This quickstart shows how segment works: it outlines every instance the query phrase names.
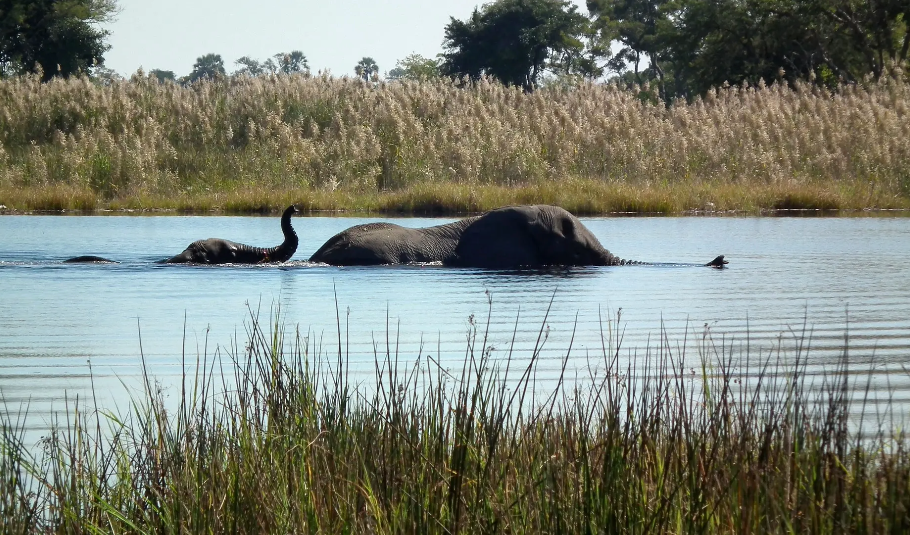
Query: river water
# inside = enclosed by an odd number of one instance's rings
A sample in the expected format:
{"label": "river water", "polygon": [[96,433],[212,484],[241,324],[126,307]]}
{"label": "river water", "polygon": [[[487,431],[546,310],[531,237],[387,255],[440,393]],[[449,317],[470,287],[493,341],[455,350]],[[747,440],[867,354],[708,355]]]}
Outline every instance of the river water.
{"label": "river water", "polygon": [[[8,413],[27,413],[26,427],[34,431],[45,429],[53,412],[65,410],[64,399],[89,395],[92,379],[99,405],[123,407],[129,390],[139,384],[141,358],[167,395],[178,395],[183,358],[193,367],[197,356],[244,346],[252,310],[265,322],[279,309],[284,327],[308,335],[313,349],[332,356],[338,351],[339,328],[353,379],[366,385],[373,377],[375,352],[385,353],[388,341],[403,363],[427,356],[459,371],[471,322],[488,331],[494,359],[527,359],[543,331],[546,337],[536,379],[543,385],[553,381],[570,346],[569,375],[582,384],[604,367],[604,338],[622,333],[620,366],[637,365],[662,344],[687,359],[687,368],[698,366],[698,346],[707,334],[719,346],[766,359],[781,345],[785,362],[801,339],[809,349],[808,371],[818,374],[834,368],[848,345],[850,368],[870,384],[873,399],[890,399],[901,408],[910,398],[910,256],[910,217],[627,217],[589,218],[583,220],[607,248],[621,257],[648,261],[698,263],[724,253],[730,262],[728,269],[659,265],[502,272],[437,266],[335,267],[309,264],[304,260],[328,238],[351,225],[384,219],[415,228],[448,222],[453,219],[308,217],[293,219],[301,240],[296,258],[287,264],[263,266],[206,266],[158,265],[153,262],[177,253],[196,238],[219,237],[266,247],[281,241],[278,217],[162,216],[4,216],[0,217],[0,396]],[[93,253],[122,261],[115,265],[75,265],[59,263],[67,257]]]}

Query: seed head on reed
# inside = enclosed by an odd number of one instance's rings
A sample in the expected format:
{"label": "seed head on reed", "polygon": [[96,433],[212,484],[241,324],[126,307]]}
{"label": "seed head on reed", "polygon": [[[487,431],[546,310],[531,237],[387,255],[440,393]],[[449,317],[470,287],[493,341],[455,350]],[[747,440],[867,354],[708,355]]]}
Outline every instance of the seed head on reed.
{"label": "seed head on reed", "polygon": [[[90,186],[102,200],[140,195],[190,195],[201,189],[230,191],[238,182],[267,189],[284,184],[363,195],[405,190],[425,182],[519,187],[542,180],[557,182],[570,178],[595,182],[632,184],[667,183],[683,191],[701,184],[826,184],[833,191],[838,183],[874,181],[882,195],[866,203],[899,204],[907,174],[910,85],[900,77],[860,86],[844,86],[832,92],[799,83],[717,88],[690,103],[652,104],[617,86],[584,83],[572,88],[555,87],[528,94],[485,79],[466,89],[444,80],[368,85],[357,79],[285,76],[208,80],[186,87],[141,77],[101,87],[79,77],[42,84],[33,75],[0,80],[0,144],[7,160],[0,185],[10,188],[37,187],[56,182]],[[98,154],[111,162],[111,179],[99,180],[93,162]]]}
{"label": "seed head on reed", "polygon": [[870,384],[847,356],[819,376],[809,373],[805,339],[752,354],[753,344],[729,345],[706,329],[692,342],[675,343],[662,332],[658,346],[634,352],[623,349],[619,317],[604,322],[602,355],[587,359],[583,374],[568,350],[549,384],[535,384],[542,346],[527,354],[490,348],[483,321],[469,320],[463,361],[442,363],[440,355],[404,359],[392,338],[375,346],[372,381],[352,381],[342,344],[330,355],[317,351],[309,333],[285,329],[278,314],[269,325],[251,313],[244,347],[197,357],[196,375],[184,375],[176,404],[148,377],[129,414],[87,412],[84,402],[67,403],[68,419],[56,422],[44,446],[45,459],[33,456],[13,415],[0,412],[0,504],[5,524],[21,531],[276,532],[310,531],[472,533],[489,529],[503,532],[728,533],[851,532],[888,533],[908,529],[910,459],[905,435],[886,417],[859,435],[849,417],[864,410]]}

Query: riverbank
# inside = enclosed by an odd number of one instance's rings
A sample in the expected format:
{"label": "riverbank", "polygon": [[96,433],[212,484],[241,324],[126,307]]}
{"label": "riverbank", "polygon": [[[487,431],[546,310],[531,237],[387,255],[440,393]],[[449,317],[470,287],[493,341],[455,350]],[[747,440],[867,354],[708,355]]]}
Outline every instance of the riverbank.
{"label": "riverbank", "polygon": [[743,377],[734,364],[748,357],[748,344],[736,350],[704,334],[696,355],[674,352],[677,343],[665,340],[633,369],[618,365],[622,332],[607,332],[599,372],[580,380],[564,372],[550,385],[535,384],[538,350],[508,358],[485,347],[486,333],[472,322],[463,366],[444,367],[431,354],[411,365],[399,362],[395,342],[377,345],[373,387],[350,383],[341,346],[337,355],[319,354],[301,333],[259,323],[253,316],[244,350],[216,358],[201,354],[174,405],[149,377],[128,414],[99,413],[77,403],[43,442],[43,460],[31,456],[16,416],[4,411],[0,439],[0,507],[8,532],[219,532],[474,533],[478,532],[743,533],[892,533],[910,528],[910,454],[898,421],[882,420],[861,438],[851,417],[864,408],[871,384],[846,372],[847,358],[821,375],[806,374],[807,345],[797,338],[781,354],[752,356],[765,363],[757,374]]}
{"label": "riverbank", "polygon": [[184,87],[139,76],[103,87],[84,79],[54,80],[43,85],[34,76],[0,80],[0,203],[12,210],[165,210],[247,213],[279,210],[294,201],[307,210],[431,214],[460,214],[520,203],[556,203],[578,214],[635,213],[675,214],[703,211],[798,209],[909,209],[910,205],[910,83],[899,78],[861,86],[844,86],[832,93],[815,87],[778,85],[719,89],[691,103],[654,104],[640,92],[603,84],[541,90],[529,95],[491,82],[464,89],[446,81],[367,84],[358,79],[300,76],[236,78]]}
{"label": "riverbank", "polygon": [[290,204],[296,203],[303,213],[360,213],[365,214],[454,216],[481,212],[512,204],[549,204],[561,206],[578,215],[637,214],[683,215],[736,213],[756,215],[794,211],[853,212],[909,211],[910,198],[877,189],[871,183],[781,184],[663,185],[635,187],[624,184],[610,184],[594,180],[572,180],[559,183],[541,183],[511,187],[452,184],[427,184],[396,191],[363,193],[339,191],[301,190],[272,191],[252,190],[171,197],[157,196],[104,200],[88,190],[79,190],[64,186],[41,188],[0,188],[0,198],[4,201],[0,213],[65,212],[92,213],[106,211],[246,214],[277,213]]}

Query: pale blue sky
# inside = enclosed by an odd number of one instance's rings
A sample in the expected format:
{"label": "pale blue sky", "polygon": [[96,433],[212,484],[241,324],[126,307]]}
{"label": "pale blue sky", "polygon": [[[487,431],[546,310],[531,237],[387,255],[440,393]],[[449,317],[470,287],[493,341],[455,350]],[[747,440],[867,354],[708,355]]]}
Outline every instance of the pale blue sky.
{"label": "pale blue sky", "polygon": [[[445,26],[451,16],[464,20],[482,0],[388,0],[384,1],[356,0],[117,0],[121,11],[114,22],[108,24],[110,49],[105,56],[105,65],[123,75],[129,75],[139,68],[171,70],[178,76],[189,74],[196,58],[207,53],[221,54],[228,72],[236,70],[235,59],[245,55],[261,61],[279,52],[303,51],[313,72],[329,69],[333,75],[353,75],[354,66],[364,56],[373,56],[383,74],[395,67],[395,62],[414,52],[430,58],[441,52]],[[579,5],[579,11],[585,14],[584,0],[572,0]]]}

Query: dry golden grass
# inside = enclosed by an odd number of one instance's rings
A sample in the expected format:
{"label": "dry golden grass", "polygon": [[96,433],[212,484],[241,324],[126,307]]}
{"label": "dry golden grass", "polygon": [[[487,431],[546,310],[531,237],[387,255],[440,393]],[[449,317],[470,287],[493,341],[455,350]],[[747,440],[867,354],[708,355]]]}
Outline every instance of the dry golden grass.
{"label": "dry golden grass", "polygon": [[694,103],[668,106],[643,103],[634,92],[609,85],[586,84],[572,89],[556,88],[529,94],[488,81],[463,90],[446,81],[368,84],[357,79],[299,76],[236,78],[184,87],[135,75],[132,80],[101,87],[85,79],[56,80],[42,85],[34,76],[0,80],[0,203],[21,210],[102,208],[261,211],[300,201],[309,210],[468,212],[514,203],[550,202],[584,214],[619,211],[668,213],[710,208],[748,210],[784,208],[910,208],[910,84],[899,77],[866,86],[844,86],[833,94],[806,85],[717,89]]}
{"label": "dry golden grass", "polygon": [[576,179],[554,183],[541,181],[533,184],[512,186],[449,184],[421,184],[401,190],[359,193],[343,190],[295,189],[272,191],[250,188],[226,192],[198,193],[178,196],[152,195],[101,200],[91,190],[57,186],[41,188],[22,188],[0,187],[0,202],[15,210],[27,211],[162,210],[183,212],[274,213],[295,202],[303,212],[346,212],[420,214],[438,215],[476,213],[507,205],[540,203],[559,205],[578,215],[591,215],[611,213],[647,213],[666,214],[744,211],[754,213],[777,210],[863,210],[868,208],[910,210],[910,201],[907,197],[873,189],[867,184],[842,183],[802,184],[701,184],[654,185],[613,184],[595,180]]}

